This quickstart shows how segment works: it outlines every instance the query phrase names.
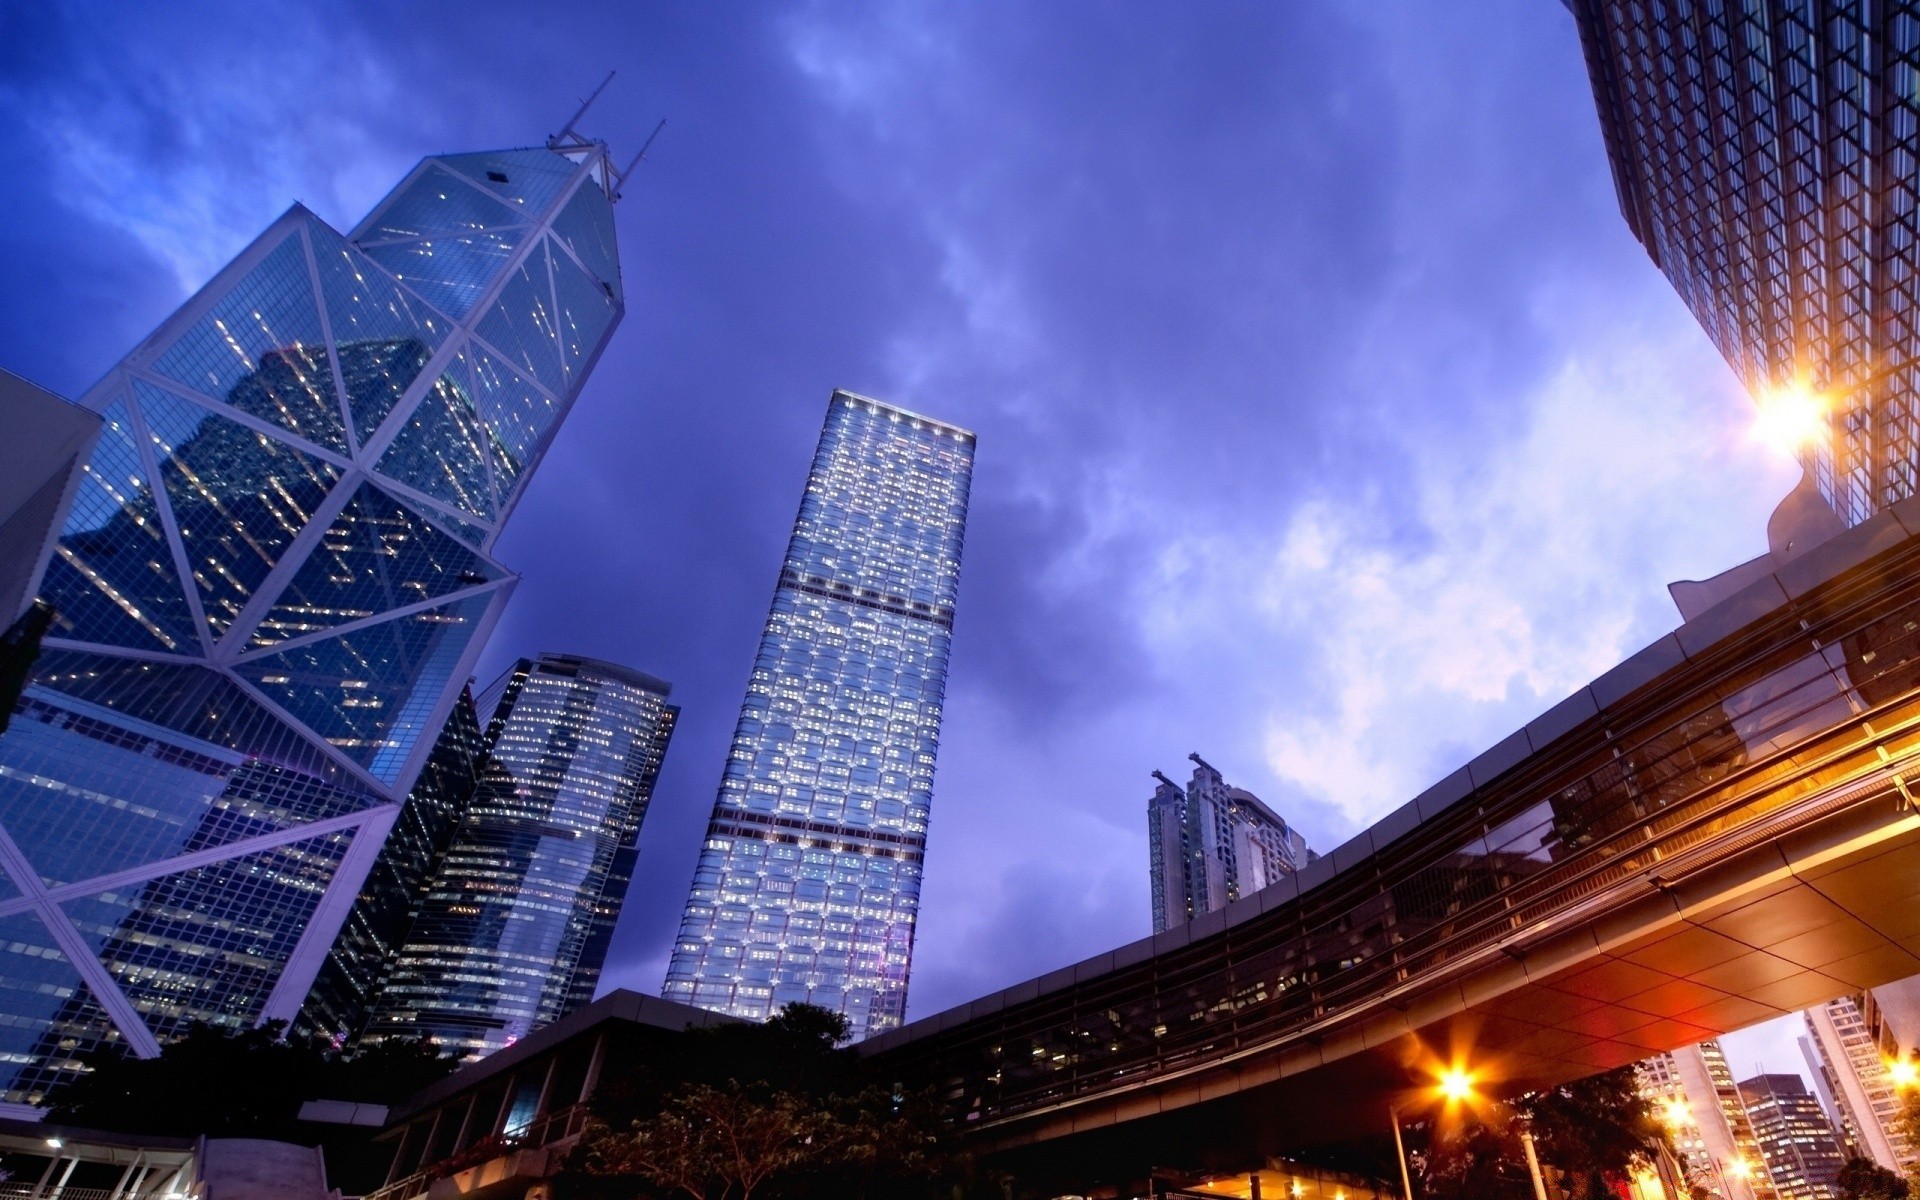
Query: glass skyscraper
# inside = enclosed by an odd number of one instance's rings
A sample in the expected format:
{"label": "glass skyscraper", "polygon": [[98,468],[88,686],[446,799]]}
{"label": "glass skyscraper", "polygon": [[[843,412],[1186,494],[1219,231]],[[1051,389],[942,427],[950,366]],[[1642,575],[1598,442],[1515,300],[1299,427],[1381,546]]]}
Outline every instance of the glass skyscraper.
{"label": "glass skyscraper", "polygon": [[502,1048],[592,999],[636,859],[636,841],[679,711],[667,702],[669,684],[637,671],[587,658],[549,654],[519,662],[489,695],[498,697],[486,734],[481,780],[404,940],[388,964],[363,1035],[370,1041],[392,1036],[424,1037],[476,1057]]}
{"label": "glass skyscraper", "polygon": [[666,979],[664,997],[743,1017],[762,1020],[789,1002],[811,1002],[847,1015],[855,1038],[899,1024],[904,1011],[975,442],[973,433],[863,396],[834,392],[773,600]]}
{"label": "glass skyscraper", "polygon": [[427,158],[347,237],[295,205],[81,398],[105,423],[39,589],[58,613],[0,752],[0,1100],[33,1103],[76,1068],[76,1054],[112,1042],[147,1056],[189,1020],[232,1026],[295,1016],[515,581],[490,548],[623,311],[605,146],[575,138],[546,147]]}
{"label": "glass skyscraper", "polygon": [[1802,457],[1821,494],[1849,524],[1915,492],[1920,471],[1920,257],[1920,2],[1913,0],[1565,0],[1577,18],[1620,203],[1629,226],[1754,394],[1799,390],[1824,412]]}

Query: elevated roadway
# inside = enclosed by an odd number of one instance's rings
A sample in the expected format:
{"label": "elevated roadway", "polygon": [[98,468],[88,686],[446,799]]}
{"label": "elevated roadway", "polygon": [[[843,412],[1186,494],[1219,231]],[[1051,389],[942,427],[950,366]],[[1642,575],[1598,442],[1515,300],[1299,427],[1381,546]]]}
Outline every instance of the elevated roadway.
{"label": "elevated roadway", "polygon": [[1793,558],[1749,564],[1744,588],[1610,671],[1295,878],[1191,923],[862,1042],[908,1084],[929,1086],[982,1150],[1030,1176],[1139,1178],[1149,1166],[1238,1169],[1260,1158],[1386,1130],[1385,1105],[1449,1064],[1466,1063],[1494,1088],[1515,1092],[1589,1074],[1920,972],[1920,826],[1911,789],[1920,788],[1920,503],[1908,502]]}

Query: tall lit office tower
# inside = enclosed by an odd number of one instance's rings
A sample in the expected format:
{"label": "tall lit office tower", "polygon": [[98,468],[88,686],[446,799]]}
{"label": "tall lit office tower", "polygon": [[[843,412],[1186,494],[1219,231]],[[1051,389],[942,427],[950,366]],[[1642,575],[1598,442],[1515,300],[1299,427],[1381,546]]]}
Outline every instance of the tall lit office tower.
{"label": "tall lit office tower", "polygon": [[635,864],[637,837],[680,710],[668,703],[668,683],[614,664],[569,655],[547,654],[519,662],[490,693],[499,697],[486,733],[484,774],[406,938],[387,967],[363,1034],[368,1041],[396,1035],[427,1038],[446,1048],[477,1056],[498,1050],[592,999]]}
{"label": "tall lit office tower", "polygon": [[1834,1130],[1815,1096],[1809,1091],[1800,1076],[1792,1074],[1761,1074],[1737,1084],[1768,1173],[1781,1200],[1833,1200],[1837,1195],[1836,1181],[1845,1158]]}
{"label": "tall lit office tower", "polygon": [[808,1001],[846,1014],[856,1038],[896,1025],[904,1011],[975,441],[973,433],[861,396],[835,391],[777,586],[668,972],[664,997],[759,1020],[791,1001]]}
{"label": "tall lit office tower", "polygon": [[1920,9],[1910,0],[1871,4],[1824,0],[1764,4],[1675,0],[1565,0],[1576,15],[1621,209],[1633,231],[1757,399],[1780,402],[1783,424],[1804,423],[1803,463],[1832,508],[1851,524],[1914,492],[1920,473],[1920,207],[1920,93],[1911,82],[1920,66]]}
{"label": "tall lit office tower", "polygon": [[1228,785],[1220,773],[1196,753],[1188,755],[1196,767],[1185,789],[1155,770],[1158,786],[1149,801],[1150,866],[1154,932],[1175,927],[1279,881],[1317,858],[1297,832],[1248,790]]}
{"label": "tall lit office tower", "polygon": [[1863,1013],[1859,996],[1842,996],[1802,1013],[1809,1034],[1801,1043],[1837,1110],[1843,1132],[1858,1152],[1890,1170],[1905,1174],[1920,1166],[1920,1156],[1903,1130],[1904,1101],[1888,1071],[1886,1060]]}
{"label": "tall lit office tower", "polygon": [[606,147],[569,136],[547,147],[426,159],[347,237],[295,205],[82,398],[105,422],[37,593],[59,612],[0,752],[0,1100],[34,1102],[76,1068],[75,1054],[108,1041],[147,1055],[190,1020],[233,1026],[295,1015],[515,580],[490,554],[495,539],[622,313]]}
{"label": "tall lit office tower", "polygon": [[1729,1200],[1778,1200],[1744,1103],[1718,1042],[1712,1040],[1641,1060],[1635,1067],[1641,1093],[1649,1100],[1669,1132],[1687,1184],[1700,1186]]}

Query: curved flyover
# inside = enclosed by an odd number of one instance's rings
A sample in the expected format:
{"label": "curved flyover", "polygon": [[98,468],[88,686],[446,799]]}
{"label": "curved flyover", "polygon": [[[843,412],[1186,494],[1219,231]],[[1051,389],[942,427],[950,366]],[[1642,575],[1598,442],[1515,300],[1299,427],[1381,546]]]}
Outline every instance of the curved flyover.
{"label": "curved flyover", "polygon": [[1920,825],[1908,787],[1920,788],[1920,502],[1908,502],[1793,559],[1616,667],[1297,877],[1191,923],[868,1040],[861,1046],[912,1084],[930,1086],[984,1149],[1040,1169],[1124,1178],[1156,1165],[1228,1167],[1385,1127],[1385,1103],[1442,1062],[1465,1060],[1497,1087],[1519,1090],[1589,1074],[1920,971]]}

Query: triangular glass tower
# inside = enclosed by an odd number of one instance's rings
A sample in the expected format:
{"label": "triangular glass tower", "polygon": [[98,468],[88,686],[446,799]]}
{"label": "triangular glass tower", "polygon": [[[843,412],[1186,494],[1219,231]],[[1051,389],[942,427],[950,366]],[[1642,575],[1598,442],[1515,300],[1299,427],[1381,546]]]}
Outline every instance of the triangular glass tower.
{"label": "triangular glass tower", "polygon": [[544,147],[427,158],[347,236],[295,205],[82,398],[106,422],[39,590],[58,613],[32,680],[0,747],[0,1106],[40,1103],[91,1047],[117,1043],[145,1055],[192,1020],[235,1026],[293,1018],[517,578],[490,554],[498,533],[624,310],[612,213],[616,182],[602,143],[573,138]]}

